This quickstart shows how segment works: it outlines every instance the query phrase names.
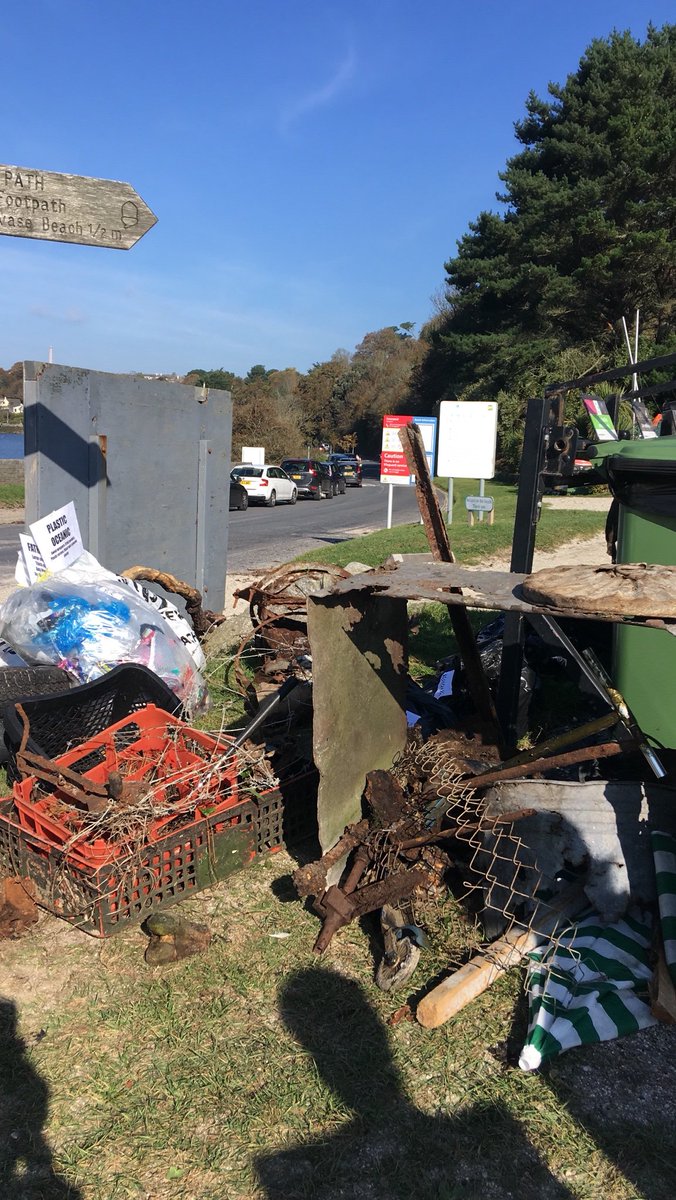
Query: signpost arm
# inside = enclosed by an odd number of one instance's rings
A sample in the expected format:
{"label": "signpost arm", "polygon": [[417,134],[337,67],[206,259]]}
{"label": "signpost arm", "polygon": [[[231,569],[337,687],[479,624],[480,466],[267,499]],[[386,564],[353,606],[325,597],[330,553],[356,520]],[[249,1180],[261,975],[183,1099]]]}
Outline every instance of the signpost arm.
{"label": "signpost arm", "polygon": [[[427,536],[433,556],[438,561],[454,563],[455,558],[451,548],[448,533],[432,483],[423,441],[418,427],[413,424],[399,429],[399,438],[411,473],[415,476],[417,497]],[[474,634],[466,607],[452,605],[447,609],[465,668],[471,696],[482,719],[488,723],[497,738],[501,741],[496,711],[478,651]]]}

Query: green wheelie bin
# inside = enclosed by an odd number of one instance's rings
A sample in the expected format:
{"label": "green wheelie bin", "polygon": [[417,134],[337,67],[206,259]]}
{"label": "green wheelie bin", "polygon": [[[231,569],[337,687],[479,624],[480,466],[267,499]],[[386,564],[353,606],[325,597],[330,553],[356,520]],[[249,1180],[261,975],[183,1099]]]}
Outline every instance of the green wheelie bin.
{"label": "green wheelie bin", "polygon": [[[676,565],[676,436],[603,443],[594,447],[593,464],[604,475],[619,506],[617,530],[617,563],[642,563]],[[676,749],[676,637],[665,631],[618,625],[614,627],[613,652],[613,680],[650,744],[657,748]]]}

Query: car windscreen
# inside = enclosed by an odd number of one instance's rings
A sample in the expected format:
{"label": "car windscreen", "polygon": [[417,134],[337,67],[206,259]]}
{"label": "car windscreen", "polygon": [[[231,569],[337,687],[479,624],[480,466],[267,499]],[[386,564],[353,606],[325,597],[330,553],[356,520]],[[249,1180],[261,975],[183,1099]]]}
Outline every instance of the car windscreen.
{"label": "car windscreen", "polygon": [[232,475],[237,478],[245,477],[250,478],[261,477],[263,474],[263,467],[240,467],[232,470]]}
{"label": "car windscreen", "polygon": [[307,460],[284,460],[281,465],[282,469],[287,472],[294,471],[307,471],[311,469],[311,463]]}

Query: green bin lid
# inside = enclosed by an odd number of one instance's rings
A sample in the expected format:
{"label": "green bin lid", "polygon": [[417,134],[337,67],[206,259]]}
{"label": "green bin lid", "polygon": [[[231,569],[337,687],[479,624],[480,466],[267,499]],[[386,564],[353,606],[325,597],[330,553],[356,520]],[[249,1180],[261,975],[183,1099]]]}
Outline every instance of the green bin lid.
{"label": "green bin lid", "polygon": [[641,439],[623,440],[601,443],[587,447],[586,453],[595,468],[602,472],[632,471],[649,473],[653,471],[676,470],[676,436]]}

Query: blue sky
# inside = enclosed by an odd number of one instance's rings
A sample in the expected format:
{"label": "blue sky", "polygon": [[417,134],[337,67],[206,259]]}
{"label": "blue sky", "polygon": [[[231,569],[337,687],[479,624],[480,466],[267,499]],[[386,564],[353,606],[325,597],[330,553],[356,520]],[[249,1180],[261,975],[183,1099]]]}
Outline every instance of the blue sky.
{"label": "blue sky", "polygon": [[589,41],[618,27],[642,38],[649,20],[658,26],[673,18],[673,4],[658,0],[573,0],[557,5],[529,0],[431,0],[419,5],[407,0],[202,0],[193,6],[177,0],[32,0],[31,5],[5,5],[0,32],[3,67],[3,162],[23,167],[128,181],[158,216],[157,224],[130,252],[0,236],[0,367],[22,359],[46,359],[51,345],[56,362],[101,370],[187,373],[193,367],[222,367],[243,374],[255,363],[304,371],[342,347],[351,351],[367,332],[404,321],[425,323],[456,242],[480,209],[494,207],[498,172],[517,147],[512,131],[530,88],[543,95],[550,80],[561,81],[575,68]]}

